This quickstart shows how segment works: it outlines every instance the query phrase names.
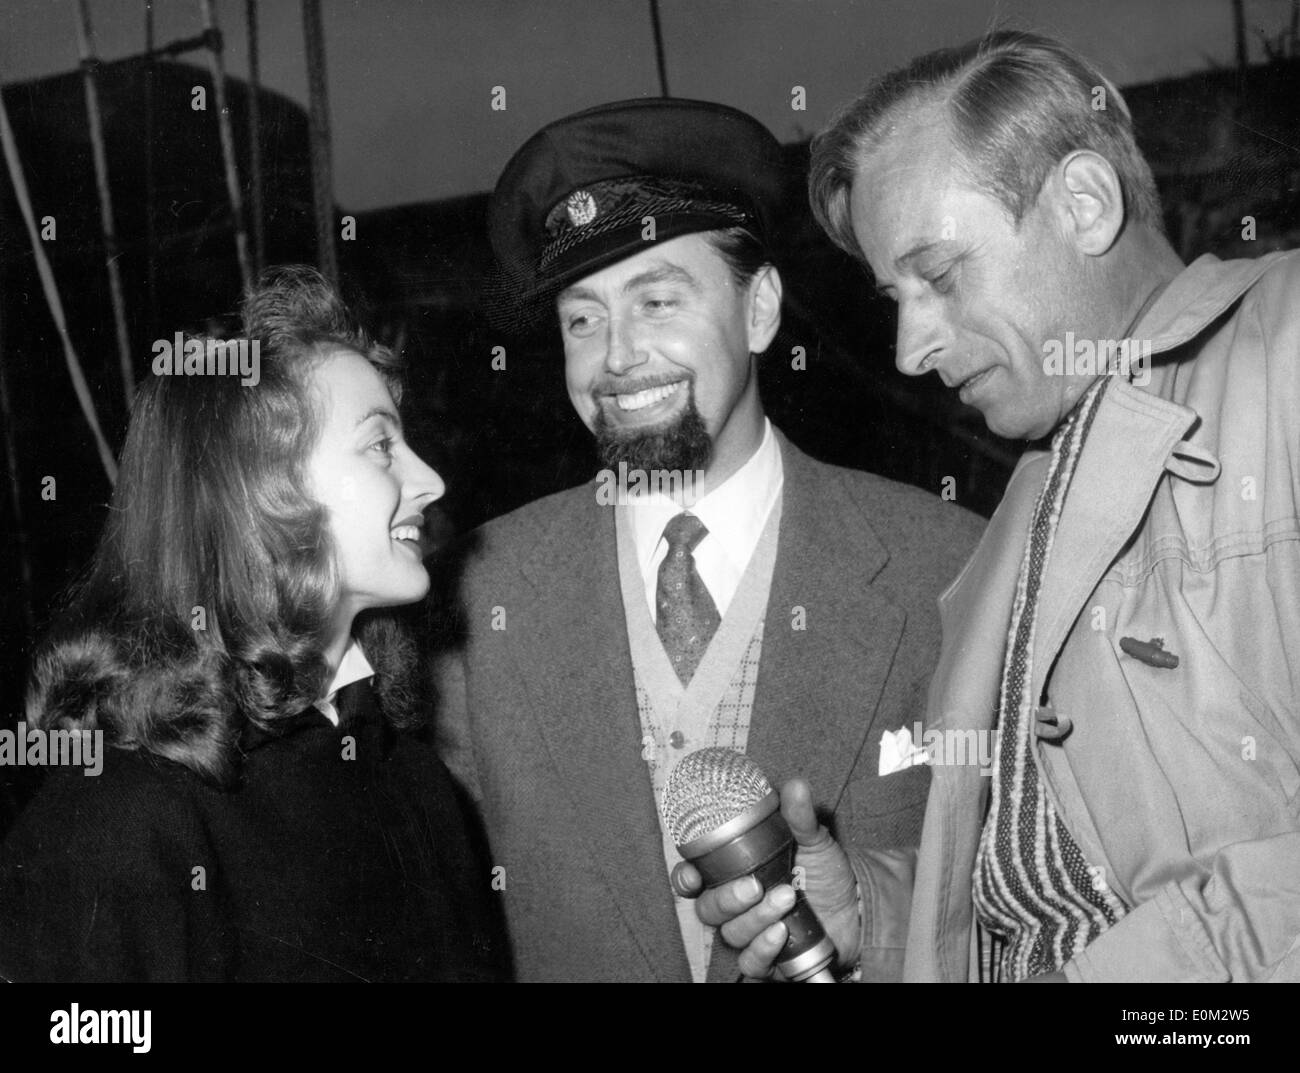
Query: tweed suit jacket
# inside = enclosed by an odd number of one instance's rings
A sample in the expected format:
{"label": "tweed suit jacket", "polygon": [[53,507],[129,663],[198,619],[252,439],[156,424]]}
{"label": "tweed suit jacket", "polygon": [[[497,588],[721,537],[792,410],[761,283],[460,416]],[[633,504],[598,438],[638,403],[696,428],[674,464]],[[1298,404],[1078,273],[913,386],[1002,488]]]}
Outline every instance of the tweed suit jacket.
{"label": "tweed suit jacket", "polygon": [[[480,528],[464,548],[457,621],[438,655],[440,744],[445,761],[480,805],[511,935],[516,971],[521,980],[690,981],[690,974],[663,859],[659,822],[645,761],[616,556],[614,510],[598,503],[594,482],[537,501]],[[865,855],[918,844],[928,784],[928,769],[917,767],[883,777],[877,774],[881,734],[919,720],[940,645],[937,596],[960,569],[977,541],[983,522],[955,504],[873,475],[826,465],[809,458],[778,433],[784,468],[784,498],[747,751],[776,784],[796,775],[809,779],[819,813],[842,844]],[[868,975],[887,978],[901,975],[903,935],[863,936]],[[736,979],[734,952],[715,940],[709,979]]]}

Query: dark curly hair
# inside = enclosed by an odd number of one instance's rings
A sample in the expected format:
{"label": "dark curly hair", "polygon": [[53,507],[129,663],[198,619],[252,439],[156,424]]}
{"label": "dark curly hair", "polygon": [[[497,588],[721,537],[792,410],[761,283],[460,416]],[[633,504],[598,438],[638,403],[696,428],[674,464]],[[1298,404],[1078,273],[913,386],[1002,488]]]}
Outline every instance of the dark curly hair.
{"label": "dark curly hair", "polygon": [[[309,373],[331,349],[345,347],[368,359],[400,401],[400,359],[366,335],[322,275],[302,265],[267,269],[242,303],[243,336],[260,347],[260,381],[252,387],[229,375],[151,376],[136,395],[110,512],[92,561],[34,662],[27,702],[27,721],[43,727],[101,729],[110,745],[154,752],[225,786],[238,776],[239,734],[248,723],[267,731],[305,711],[328,687],[323,648],[336,580],[325,512],[308,494],[304,469],[320,429]],[[353,629],[376,671],[376,685],[386,717],[397,726],[417,723],[414,644],[398,612],[378,608],[358,616]]]}

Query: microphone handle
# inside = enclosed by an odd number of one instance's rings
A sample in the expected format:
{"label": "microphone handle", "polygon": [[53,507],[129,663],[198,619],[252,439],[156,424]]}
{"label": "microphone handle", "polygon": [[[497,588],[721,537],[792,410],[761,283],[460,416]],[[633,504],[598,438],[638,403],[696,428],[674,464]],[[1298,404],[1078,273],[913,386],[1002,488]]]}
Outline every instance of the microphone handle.
{"label": "microphone handle", "polygon": [[[711,850],[691,858],[708,886],[712,887],[747,874],[755,877],[765,890],[790,881],[795,848],[793,835],[779,811],[773,811],[760,822]],[[802,891],[796,889],[796,903],[782,921],[787,925],[787,943],[776,961],[777,971],[788,980],[799,982],[836,982],[829,970],[835,959],[835,948]]]}
{"label": "microphone handle", "polygon": [[[838,982],[829,971],[835,960],[835,949],[814,910],[807,900],[802,890],[795,890],[796,903],[783,919],[787,932],[787,940],[783,950],[776,960],[776,967],[779,973],[788,980],[796,982]],[[775,885],[770,878],[759,876],[766,890]],[[784,876],[779,882],[790,882],[788,865]]]}

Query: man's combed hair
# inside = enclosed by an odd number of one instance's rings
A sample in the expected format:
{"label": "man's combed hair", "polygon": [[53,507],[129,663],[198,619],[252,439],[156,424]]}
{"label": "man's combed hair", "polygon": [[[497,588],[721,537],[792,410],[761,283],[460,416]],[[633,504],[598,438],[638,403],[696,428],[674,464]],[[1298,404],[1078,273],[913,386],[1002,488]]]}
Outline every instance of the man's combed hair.
{"label": "man's combed hair", "polygon": [[1122,187],[1127,219],[1163,231],[1159,200],[1150,167],[1137,149],[1130,112],[1117,88],[1087,60],[1053,39],[1026,32],[1000,31],[964,46],[932,52],[877,80],[839,113],[813,143],[808,192],[815,217],[837,246],[860,258],[850,219],[850,194],[857,168],[891,133],[893,121],[915,106],[937,101],[945,112],[958,154],[957,165],[968,182],[1002,204],[1016,225],[1034,204],[1051,169],[1070,152],[1085,149],[1097,152],[1114,166]]}
{"label": "man's combed hair", "polygon": [[747,287],[762,267],[773,263],[774,259],[768,247],[748,228],[738,226],[730,228],[704,232],[703,236],[727,265],[734,281],[740,287]]}
{"label": "man's combed hair", "polygon": [[[34,662],[27,702],[27,721],[43,727],[102,729],[109,744],[161,754],[223,784],[235,776],[238,736],[247,723],[271,731],[318,700],[327,686],[323,645],[337,585],[325,511],[307,493],[306,464],[320,429],[309,373],[332,348],[349,348],[369,360],[399,396],[400,361],[356,326],[332,287],[314,269],[293,266],[268,270],[244,300],[243,335],[259,345],[261,382],[245,387],[235,375],[149,376],[137,393],[109,515],[91,564]],[[391,612],[373,611],[358,618],[355,630],[377,672],[377,687],[393,722],[412,722],[411,649]]]}

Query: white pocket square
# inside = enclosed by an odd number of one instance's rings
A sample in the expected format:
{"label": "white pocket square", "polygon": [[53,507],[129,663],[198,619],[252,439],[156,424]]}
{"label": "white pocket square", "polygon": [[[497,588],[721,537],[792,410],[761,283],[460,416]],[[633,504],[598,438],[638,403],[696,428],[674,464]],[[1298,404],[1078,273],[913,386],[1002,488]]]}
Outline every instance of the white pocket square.
{"label": "white pocket square", "polygon": [[896,731],[887,731],[882,735],[878,774],[882,776],[894,773],[916,765],[929,763],[931,758],[928,752],[914,742],[908,728],[903,727]]}

